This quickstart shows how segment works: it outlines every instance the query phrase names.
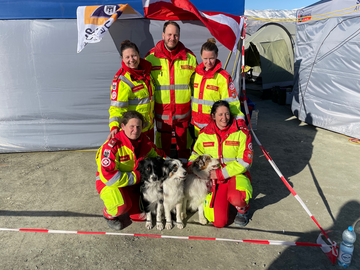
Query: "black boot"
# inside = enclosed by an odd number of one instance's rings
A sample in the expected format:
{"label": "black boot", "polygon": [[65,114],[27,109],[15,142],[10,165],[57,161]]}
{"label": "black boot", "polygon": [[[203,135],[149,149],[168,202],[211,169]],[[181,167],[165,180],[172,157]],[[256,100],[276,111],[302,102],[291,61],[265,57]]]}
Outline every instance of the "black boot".
{"label": "black boot", "polygon": [[106,220],[109,227],[110,228],[114,230],[120,230],[124,227],[123,226],[121,222],[117,217],[114,219],[109,219],[104,216],[104,217]]}
{"label": "black boot", "polygon": [[237,226],[243,227],[247,225],[249,221],[248,214],[248,212],[242,213],[238,212],[235,218],[234,223]]}

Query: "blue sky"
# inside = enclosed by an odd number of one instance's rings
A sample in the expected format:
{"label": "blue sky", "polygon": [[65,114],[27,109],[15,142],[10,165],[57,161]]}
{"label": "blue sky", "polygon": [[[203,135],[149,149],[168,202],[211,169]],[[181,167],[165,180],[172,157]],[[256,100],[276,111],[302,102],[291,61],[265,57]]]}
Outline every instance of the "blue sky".
{"label": "blue sky", "polygon": [[301,8],[312,4],[318,2],[318,0],[266,0],[245,0],[245,9],[296,9]]}

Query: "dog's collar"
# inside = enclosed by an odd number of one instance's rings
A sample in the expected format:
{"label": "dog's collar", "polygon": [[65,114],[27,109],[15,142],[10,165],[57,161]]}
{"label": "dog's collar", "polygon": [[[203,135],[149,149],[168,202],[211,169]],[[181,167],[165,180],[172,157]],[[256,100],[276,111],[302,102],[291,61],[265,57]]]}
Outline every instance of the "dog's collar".
{"label": "dog's collar", "polygon": [[194,171],[193,174],[201,180],[209,180],[211,179],[200,178],[202,177],[198,176]]}

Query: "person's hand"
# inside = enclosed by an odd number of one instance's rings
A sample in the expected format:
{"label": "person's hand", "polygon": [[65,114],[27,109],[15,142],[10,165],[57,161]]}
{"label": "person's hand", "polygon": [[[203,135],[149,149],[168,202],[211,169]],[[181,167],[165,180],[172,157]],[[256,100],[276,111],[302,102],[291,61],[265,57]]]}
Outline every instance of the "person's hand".
{"label": "person's hand", "polygon": [[115,136],[118,132],[118,129],[113,129],[110,133],[107,138],[107,140],[109,140],[115,137]]}
{"label": "person's hand", "polygon": [[217,179],[216,170],[211,170],[209,175],[210,179]]}
{"label": "person's hand", "polygon": [[138,183],[142,181],[140,172],[139,172],[138,168],[140,161],[144,159],[144,157],[140,157],[142,158],[137,159],[135,163],[135,165],[133,171],[135,175],[137,180],[136,182]]}

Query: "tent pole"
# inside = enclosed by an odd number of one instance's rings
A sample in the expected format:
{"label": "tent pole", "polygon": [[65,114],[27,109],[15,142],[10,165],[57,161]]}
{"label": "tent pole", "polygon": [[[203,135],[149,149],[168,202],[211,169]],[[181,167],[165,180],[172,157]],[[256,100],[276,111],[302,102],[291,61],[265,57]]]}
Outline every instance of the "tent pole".
{"label": "tent pole", "polygon": [[230,50],[228,57],[223,68],[225,70],[229,61],[230,58],[232,54],[232,51]]}

